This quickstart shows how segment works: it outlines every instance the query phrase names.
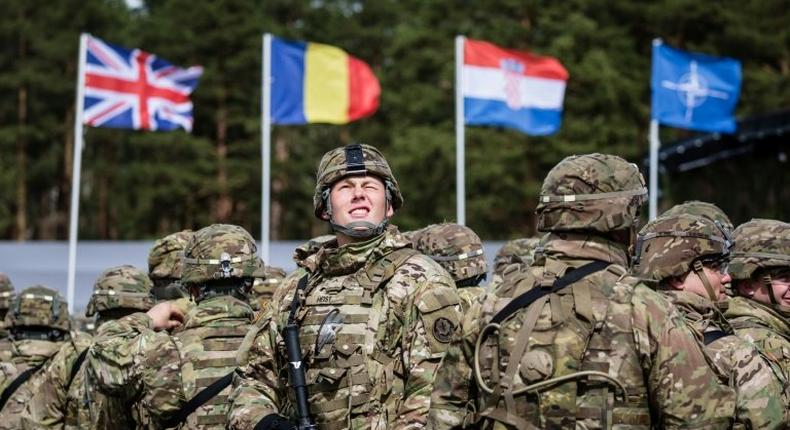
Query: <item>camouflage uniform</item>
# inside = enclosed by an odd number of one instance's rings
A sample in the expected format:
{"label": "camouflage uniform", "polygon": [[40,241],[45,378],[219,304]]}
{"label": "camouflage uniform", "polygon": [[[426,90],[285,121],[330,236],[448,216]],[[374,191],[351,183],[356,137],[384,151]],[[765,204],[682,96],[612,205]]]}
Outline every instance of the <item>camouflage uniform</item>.
{"label": "camouflage uniform", "polygon": [[[135,428],[135,422],[145,422],[140,416],[133,416],[134,409],[117,398],[107,397],[96,391],[94,383],[89,380],[85,358],[91,339],[84,335],[75,343],[76,349],[66,344],[53,357],[45,372],[40,375],[39,389],[32,398],[23,417],[23,427],[27,429],[107,429],[118,430]],[[86,310],[86,316],[96,321],[98,326],[136,311],[146,311],[153,305],[154,299],[151,293],[152,283],[145,273],[131,266],[120,266],[105,270],[94,284],[94,290]]]}
{"label": "camouflage uniform", "polygon": [[0,362],[8,362],[11,358],[11,343],[8,331],[5,326],[4,320],[8,310],[13,300],[14,294],[13,295],[14,288],[9,278],[6,274],[0,272]]}
{"label": "camouflage uniform", "polygon": [[[703,270],[702,260],[716,260],[720,262],[728,258],[730,245],[729,235],[721,224],[699,216],[683,214],[664,215],[652,221],[641,230],[637,240],[634,274],[656,283],[660,291],[678,308],[688,324],[695,330],[703,348],[722,382],[735,388],[737,405],[735,422],[748,428],[774,429],[783,428],[789,416],[785,407],[783,377],[779,368],[775,367],[762,356],[754,345],[734,335],[733,329],[716,307],[721,298],[713,289],[707,276]],[[667,280],[683,277],[694,271],[707,289],[708,298],[688,290],[675,290],[667,285]]]}
{"label": "camouflage uniform", "polygon": [[168,235],[156,241],[149,252],[148,261],[148,274],[154,285],[153,292],[157,300],[170,300],[182,298],[189,298],[189,294],[181,284],[183,250],[194,234],[191,230],[185,230]]}
{"label": "camouflage uniform", "polygon": [[141,403],[149,415],[153,428],[163,428],[172,424],[184,429],[224,429],[228,406],[227,399],[229,387],[188,415],[183,422],[170,422],[187,402],[204,389],[233,370],[240,344],[253,323],[253,311],[247,302],[247,294],[253,279],[264,275],[261,261],[257,256],[254,240],[243,228],[232,225],[215,224],[196,232],[185,249],[181,283],[189,288],[197,304],[186,313],[183,324],[171,333],[151,331],[151,319],[145,313],[136,313],[105,324],[101,327],[89,352],[90,370],[100,389],[110,394],[120,394],[125,398],[141,397]]}
{"label": "camouflage uniform", "polygon": [[509,241],[502,245],[495,256],[492,280],[489,285],[489,290],[495,291],[503,282],[507,274],[518,272],[519,269],[529,267],[532,263],[534,259],[536,250],[540,247],[540,238],[521,238]]}
{"label": "camouflage uniform", "polygon": [[[552,169],[544,182],[537,211],[539,231],[546,232],[545,248],[533,265],[506,281],[496,292],[488,292],[481,303],[464,316],[464,340],[455,344],[472,363],[479,396],[478,409],[479,425],[494,429],[627,428],[726,428],[734,411],[734,394],[730,388],[719,384],[692,332],[668,300],[626,274],[628,238],[632,233],[647,192],[637,167],[616,156],[592,154],[568,157]],[[435,428],[460,428],[465,404],[455,388],[459,363],[445,362],[440,369],[430,416]],[[505,307],[526,292],[533,298],[524,305]],[[535,292],[548,293],[535,298]]]}
{"label": "camouflage uniform", "polygon": [[[260,320],[249,350],[238,359],[240,365],[231,398],[230,429],[277,428],[295,415],[293,391],[287,383],[287,356],[281,331],[286,326],[297,288],[305,292],[294,308],[305,368],[311,417],[321,430],[423,428],[426,424],[435,373],[448,344],[456,334],[459,321],[459,300],[450,277],[436,262],[410,248],[410,243],[392,226],[386,227],[386,219],[367,230],[368,239],[339,246],[336,239],[324,244],[315,253],[297,261],[299,268],[288,276],[274,297],[270,313]],[[398,210],[403,201],[385,158],[378,150],[366,145],[351,145],[325,153],[319,167],[314,205],[317,217],[326,211],[335,230],[345,233],[349,226],[334,226],[328,205],[329,189],[334,182],[352,174],[373,175],[382,179],[387,189],[387,204]]]}
{"label": "camouflage uniform", "polygon": [[[446,269],[456,283],[463,313],[468,312],[480,299],[486,293],[486,288],[478,285],[484,280],[487,273],[487,263],[483,250],[482,242],[477,234],[470,228],[456,224],[447,223],[428,226],[418,231],[413,235],[411,240],[415,248],[433,259]],[[453,378],[461,384],[455,388],[460,395],[466,394],[466,402],[470,404],[469,411],[474,410],[471,406],[472,399],[477,396],[472,380],[471,363],[466,363],[469,365],[457,369],[458,373]],[[451,362],[457,362],[464,359],[459,349],[449,349],[444,359]],[[463,419],[468,422],[475,418],[471,413]],[[469,331],[462,326],[461,333]],[[465,387],[460,381],[466,381]],[[458,354],[458,357],[448,355]]]}
{"label": "camouflage uniform", "polygon": [[271,266],[265,266],[265,277],[259,278],[255,278],[250,294],[250,303],[254,311],[265,311],[268,307],[274,294],[282,283],[286,276],[286,272],[282,268]]}
{"label": "camouflage uniform", "polygon": [[[735,284],[752,279],[761,279],[765,282],[764,276],[774,270],[788,270],[790,266],[790,224],[774,220],[754,219],[738,227],[733,234],[734,244],[729,272]],[[735,329],[737,335],[754,343],[765,356],[782,368],[786,384],[790,386],[790,329],[790,309],[780,305],[760,303],[747,297],[738,296],[730,300],[724,314]]]}
{"label": "camouflage uniform", "polygon": [[50,363],[53,356],[63,345],[75,349],[81,340],[78,334],[69,332],[70,326],[67,303],[59,295],[57,291],[41,286],[34,286],[22,290],[15,298],[5,318],[5,323],[11,332],[12,346],[11,366],[3,366],[3,373],[0,377],[0,390],[5,391],[18,377],[31,370],[30,377],[14,391],[0,411],[0,429],[19,429],[21,425],[21,418],[27,403],[37,390],[41,380],[35,376]]}

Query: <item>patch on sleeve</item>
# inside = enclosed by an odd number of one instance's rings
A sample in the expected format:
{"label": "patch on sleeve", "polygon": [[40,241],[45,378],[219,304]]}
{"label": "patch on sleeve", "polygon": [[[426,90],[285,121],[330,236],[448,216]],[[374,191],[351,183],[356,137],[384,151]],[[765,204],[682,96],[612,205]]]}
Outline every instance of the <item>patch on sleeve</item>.
{"label": "patch on sleeve", "polygon": [[436,340],[443,343],[448,343],[452,341],[453,335],[455,331],[455,326],[449,319],[444,317],[440,317],[435,320],[433,327],[433,334]]}

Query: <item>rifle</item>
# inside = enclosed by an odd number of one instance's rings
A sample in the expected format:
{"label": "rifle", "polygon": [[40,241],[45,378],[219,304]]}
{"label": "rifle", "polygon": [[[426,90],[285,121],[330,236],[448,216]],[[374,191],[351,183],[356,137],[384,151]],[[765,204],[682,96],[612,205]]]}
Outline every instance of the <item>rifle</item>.
{"label": "rifle", "polygon": [[305,369],[302,362],[302,356],[299,338],[299,326],[296,320],[296,311],[300,305],[300,293],[304,291],[306,287],[308,279],[307,274],[299,281],[291,306],[291,310],[286,326],[283,330],[283,337],[285,342],[288,364],[289,379],[293,388],[296,401],[296,408],[297,418],[296,429],[301,430],[314,430],[318,427],[311,421],[308,399],[308,394],[306,384]]}

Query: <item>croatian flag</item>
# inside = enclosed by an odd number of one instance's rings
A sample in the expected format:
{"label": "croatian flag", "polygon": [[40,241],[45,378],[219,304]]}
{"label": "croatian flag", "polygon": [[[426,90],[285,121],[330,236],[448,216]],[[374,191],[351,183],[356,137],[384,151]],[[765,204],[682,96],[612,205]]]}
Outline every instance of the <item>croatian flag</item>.
{"label": "croatian flag", "polygon": [[372,115],[379,107],[380,86],[379,81],[366,63],[350,55],[343,50],[334,46],[309,42],[287,40],[273,37],[271,44],[271,114],[272,122],[276,124],[295,125],[310,123],[320,123],[343,124]]}
{"label": "croatian flag", "polygon": [[197,65],[186,69],[178,68],[152,54],[136,49],[126,49],[89,36],[87,40],[84,73],[83,123],[93,127],[104,127],[149,130],[172,130],[180,128],[190,132],[193,124],[191,94],[197,85],[203,69]]}
{"label": "croatian flag", "polygon": [[506,49],[485,41],[464,39],[464,61],[462,73],[465,123],[469,125],[493,125],[511,128],[530,135],[548,135],[556,132],[560,129],[564,95],[569,73],[556,58],[538,56],[529,52]]}

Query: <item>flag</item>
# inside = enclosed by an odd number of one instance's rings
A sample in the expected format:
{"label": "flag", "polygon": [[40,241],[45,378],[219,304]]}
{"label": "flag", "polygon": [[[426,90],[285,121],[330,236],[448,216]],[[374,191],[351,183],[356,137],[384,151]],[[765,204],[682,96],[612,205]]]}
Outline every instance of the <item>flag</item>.
{"label": "flag", "polygon": [[189,96],[195,90],[203,70],[197,65],[186,69],[178,68],[150,53],[136,49],[131,50],[104,42],[98,38],[87,36],[84,74],[83,123],[95,127],[124,128],[146,130],[172,130],[180,128],[191,132],[193,123],[192,110],[193,106]]}
{"label": "flag", "polygon": [[738,101],[741,83],[741,63],[735,59],[681,51],[657,41],[653,44],[651,89],[652,93],[652,118],[662,124],[676,127],[703,131],[733,133],[736,129],[734,111]]}
{"label": "flag", "polygon": [[520,51],[503,48],[485,41],[465,39],[463,53],[462,89],[465,123],[471,125],[493,125],[507,127],[532,135],[549,135],[559,130],[561,122],[564,94],[569,73],[556,58],[539,56],[526,51]]}
{"label": "flag", "polygon": [[273,37],[271,44],[271,118],[273,123],[294,125],[310,123],[321,123],[344,124],[373,114],[379,106],[380,86],[378,80],[366,63],[333,46],[309,42],[291,41]]}

